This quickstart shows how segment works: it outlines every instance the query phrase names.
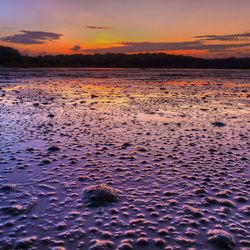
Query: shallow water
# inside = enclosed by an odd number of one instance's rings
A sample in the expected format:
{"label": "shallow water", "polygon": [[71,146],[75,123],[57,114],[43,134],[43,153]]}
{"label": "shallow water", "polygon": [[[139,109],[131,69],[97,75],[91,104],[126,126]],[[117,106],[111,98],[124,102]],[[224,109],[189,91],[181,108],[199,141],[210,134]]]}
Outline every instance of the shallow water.
{"label": "shallow water", "polygon": [[[246,249],[250,248],[249,225],[249,211],[250,171],[249,160],[250,144],[249,140],[250,122],[250,71],[201,70],[77,69],[67,69],[21,70],[0,70],[0,206],[0,249],[13,249],[22,247],[22,242],[28,237],[32,237],[26,245],[30,249],[52,249],[58,246],[68,249],[98,249],[93,240],[105,240],[99,244],[107,245],[105,249],[123,249],[125,243],[134,249],[217,249],[217,245],[209,239],[209,230],[220,229],[232,235],[234,243],[232,249]],[[96,208],[88,207],[83,198],[83,188],[99,184],[105,184],[123,192],[119,202]],[[47,151],[52,146],[57,146],[60,150],[53,152]],[[213,122],[222,122],[225,126],[213,126]]]}

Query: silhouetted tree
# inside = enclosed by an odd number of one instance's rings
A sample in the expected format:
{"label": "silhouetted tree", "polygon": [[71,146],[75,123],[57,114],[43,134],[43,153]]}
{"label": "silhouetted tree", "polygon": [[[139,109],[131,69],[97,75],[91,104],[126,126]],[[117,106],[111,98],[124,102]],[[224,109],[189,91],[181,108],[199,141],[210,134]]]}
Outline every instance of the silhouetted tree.
{"label": "silhouetted tree", "polygon": [[16,50],[12,48],[0,46],[0,65],[13,65],[19,62],[21,62],[22,57],[20,53]]}

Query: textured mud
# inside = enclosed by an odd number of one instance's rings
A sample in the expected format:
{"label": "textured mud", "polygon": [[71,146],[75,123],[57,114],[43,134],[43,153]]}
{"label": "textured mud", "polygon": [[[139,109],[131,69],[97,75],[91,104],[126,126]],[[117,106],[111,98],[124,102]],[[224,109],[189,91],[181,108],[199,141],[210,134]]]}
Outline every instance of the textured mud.
{"label": "textured mud", "polygon": [[[250,249],[250,205],[249,201],[250,181],[249,157],[250,147],[249,133],[250,129],[250,71],[187,71],[99,70],[7,71],[0,71],[0,249],[170,249]],[[93,197],[99,206],[89,206],[90,198],[86,199],[86,191],[105,186],[104,195],[98,204],[98,196]]]}

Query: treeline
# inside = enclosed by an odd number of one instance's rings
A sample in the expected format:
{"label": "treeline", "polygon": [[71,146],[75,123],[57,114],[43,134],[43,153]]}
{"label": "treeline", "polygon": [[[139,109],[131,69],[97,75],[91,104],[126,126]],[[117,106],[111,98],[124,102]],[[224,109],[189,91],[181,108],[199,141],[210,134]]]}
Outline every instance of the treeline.
{"label": "treeline", "polygon": [[23,56],[15,49],[0,46],[0,67],[97,67],[136,68],[206,68],[229,69],[250,69],[250,58],[237,58],[215,59],[205,59],[188,56],[172,55],[161,53],[154,53],[132,54],[131,55],[125,54],[112,54],[80,55],[82,54],[76,55],[39,56],[35,57]]}

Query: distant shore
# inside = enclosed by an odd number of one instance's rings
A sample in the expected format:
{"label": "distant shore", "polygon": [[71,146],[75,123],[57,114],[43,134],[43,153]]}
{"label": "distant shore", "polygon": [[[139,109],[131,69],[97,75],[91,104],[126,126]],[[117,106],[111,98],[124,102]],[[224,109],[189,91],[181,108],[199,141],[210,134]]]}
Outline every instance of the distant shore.
{"label": "distant shore", "polygon": [[106,54],[84,55],[80,54],[68,55],[46,55],[34,57],[21,55],[18,51],[12,48],[4,47],[0,46],[0,68],[10,68],[14,67],[21,68],[59,68],[63,67],[68,68],[160,68],[181,69],[179,68],[188,69],[250,69],[250,57],[232,58],[219,58],[209,59],[178,55],[172,55],[161,53],[151,53],[129,54],[112,54],[110,53]]}

